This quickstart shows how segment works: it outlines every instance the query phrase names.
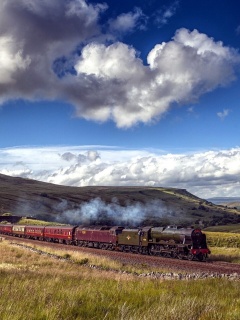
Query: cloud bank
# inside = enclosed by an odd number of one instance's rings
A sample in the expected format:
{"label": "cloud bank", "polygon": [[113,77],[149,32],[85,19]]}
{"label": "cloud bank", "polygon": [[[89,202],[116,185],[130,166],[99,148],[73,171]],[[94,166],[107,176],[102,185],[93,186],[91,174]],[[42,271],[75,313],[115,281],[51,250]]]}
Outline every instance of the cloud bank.
{"label": "cloud bank", "polygon": [[[10,99],[47,100],[57,100],[61,99],[72,104],[76,111],[76,116],[97,121],[113,120],[119,128],[127,128],[135,125],[140,122],[145,123],[158,120],[175,102],[181,105],[195,101],[202,95],[220,86],[225,86],[235,79],[235,68],[240,60],[240,56],[234,49],[224,46],[222,42],[217,42],[207,35],[195,30],[179,29],[169,41],[156,44],[148,54],[146,65],[141,59],[135,48],[117,40],[117,35],[146,28],[147,18],[139,8],[135,8],[132,12],[122,14],[114,19],[110,19],[104,26],[100,24],[101,14],[107,9],[107,5],[102,3],[94,4],[88,3],[84,0],[17,0],[0,0],[0,102],[4,103]],[[165,14],[167,20],[175,11],[175,7]]]}
{"label": "cloud bank", "polygon": [[72,186],[134,186],[173,187],[186,189],[190,192],[202,198],[208,198],[218,196],[239,196],[240,190],[240,148],[235,148],[227,150],[215,150],[190,153],[177,153],[179,154],[168,153],[156,150],[153,153],[148,150],[126,150],[117,148],[94,146],[85,146],[81,147],[25,148],[0,149],[0,173],[15,176],[34,179],[51,183]]}

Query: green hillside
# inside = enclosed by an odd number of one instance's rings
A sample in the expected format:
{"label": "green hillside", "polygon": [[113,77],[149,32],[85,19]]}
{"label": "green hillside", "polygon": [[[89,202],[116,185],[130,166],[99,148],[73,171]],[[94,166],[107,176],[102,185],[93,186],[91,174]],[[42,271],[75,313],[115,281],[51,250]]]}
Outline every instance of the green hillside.
{"label": "green hillside", "polygon": [[133,225],[181,224],[185,225],[194,224],[198,224],[203,227],[214,225],[220,225],[240,223],[240,210],[214,204],[210,202],[195,196],[184,189],[180,189],[159,187],[116,187],[112,186],[84,187],[72,187],[56,185],[27,179],[5,176],[7,175],[0,175],[0,213],[3,214],[6,212],[21,216],[28,216],[48,221],[56,221],[60,223],[69,223],[80,224],[84,223],[101,224],[125,223]]}

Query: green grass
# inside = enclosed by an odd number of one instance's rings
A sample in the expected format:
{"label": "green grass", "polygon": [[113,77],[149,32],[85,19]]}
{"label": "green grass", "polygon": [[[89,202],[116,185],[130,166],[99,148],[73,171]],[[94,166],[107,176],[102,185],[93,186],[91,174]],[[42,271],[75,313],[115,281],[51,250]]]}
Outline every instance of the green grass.
{"label": "green grass", "polygon": [[218,247],[211,247],[211,250],[210,261],[222,261],[234,263],[239,263],[240,265],[240,248],[236,248]]}
{"label": "green grass", "polygon": [[[186,282],[168,282],[116,279],[97,276],[93,274],[88,275],[81,275],[81,269],[79,273],[65,270],[67,274],[49,273],[44,275],[26,272],[20,274],[12,271],[1,275],[1,287],[6,288],[7,292],[1,298],[0,310],[2,319],[42,319],[53,320],[60,319],[124,319],[167,319],[184,319],[188,320],[201,319],[205,320],[210,319],[239,319],[239,296],[240,292],[237,283],[220,280],[196,281],[190,284]],[[20,296],[24,296],[23,300],[16,298]]]}
{"label": "green grass", "polygon": [[66,225],[64,224],[53,222],[49,222],[41,220],[32,219],[26,218],[21,218],[21,220],[16,224],[25,225],[33,225],[48,226],[55,225],[53,226],[58,225]]}
{"label": "green grass", "polygon": [[231,232],[226,233],[222,232],[203,232],[206,233],[208,245],[211,247],[219,247],[236,248],[240,248],[240,234],[234,233],[229,233]]}
{"label": "green grass", "polygon": [[222,261],[236,263],[240,263],[240,234],[236,233],[224,232],[209,232],[204,230],[207,236],[207,241],[211,251],[210,260],[213,261]]}
{"label": "green grass", "polygon": [[[7,241],[2,241],[0,245],[1,254],[0,259],[0,285],[1,291],[0,308],[1,320],[86,320],[90,319],[121,320],[162,320],[235,320],[239,319],[240,309],[240,287],[238,282],[221,279],[189,280],[190,281],[170,280],[166,281],[146,278],[139,278],[130,274],[125,274],[109,271],[103,271],[92,269],[80,264],[57,260],[50,257],[41,255],[23,248],[10,245]],[[72,251],[66,256],[66,252],[57,251],[61,255],[80,262],[84,257],[77,252]],[[115,267],[121,263],[105,259],[101,260],[98,256],[99,264],[112,267],[111,262]],[[95,262],[90,254],[86,263]]]}
{"label": "green grass", "polygon": [[[62,226],[66,225],[66,224],[54,222],[45,221],[43,220],[31,219],[23,217],[16,223],[14,224],[25,225],[34,225],[45,226],[49,226],[53,225],[54,226],[58,225]],[[7,221],[1,221],[0,224],[9,224],[9,222]]]}

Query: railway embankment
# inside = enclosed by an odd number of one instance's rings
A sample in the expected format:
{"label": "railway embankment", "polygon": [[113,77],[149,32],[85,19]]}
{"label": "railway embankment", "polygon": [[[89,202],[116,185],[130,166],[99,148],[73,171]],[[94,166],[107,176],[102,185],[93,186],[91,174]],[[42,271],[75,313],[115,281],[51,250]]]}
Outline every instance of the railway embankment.
{"label": "railway embankment", "polygon": [[[145,272],[140,272],[140,273],[133,271],[134,272],[124,270],[120,270],[111,268],[106,268],[105,266],[97,265],[90,263],[88,259],[83,259],[79,261],[72,260],[70,254],[61,255],[57,254],[51,253],[45,250],[38,249],[32,246],[20,243],[15,242],[11,242],[11,246],[17,246],[35,253],[41,255],[69,263],[81,264],[88,268],[93,269],[131,275],[141,278],[147,278],[165,280],[188,280],[211,279],[226,279],[234,281],[240,281],[240,266],[239,268],[239,272],[229,272],[225,273],[209,271],[199,272],[161,272],[157,271]],[[190,264],[190,261],[185,262]]]}

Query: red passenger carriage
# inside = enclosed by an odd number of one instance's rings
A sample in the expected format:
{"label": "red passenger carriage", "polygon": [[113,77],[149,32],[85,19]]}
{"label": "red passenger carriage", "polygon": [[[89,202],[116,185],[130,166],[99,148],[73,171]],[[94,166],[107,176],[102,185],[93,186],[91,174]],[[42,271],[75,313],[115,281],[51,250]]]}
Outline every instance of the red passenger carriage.
{"label": "red passenger carriage", "polygon": [[63,243],[68,244],[72,244],[73,242],[73,237],[74,231],[76,228],[76,226],[46,226],[44,230],[44,238],[46,241]]}
{"label": "red passenger carriage", "polygon": [[8,224],[0,224],[0,233],[3,234],[8,235],[12,235],[12,230],[13,226]]}
{"label": "red passenger carriage", "polygon": [[39,240],[41,240],[42,241],[44,237],[44,228],[46,227],[42,226],[33,225],[31,226],[26,226],[25,229],[25,236],[30,239]]}

